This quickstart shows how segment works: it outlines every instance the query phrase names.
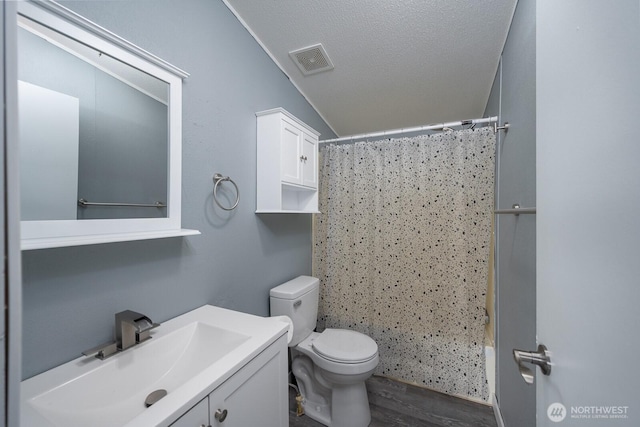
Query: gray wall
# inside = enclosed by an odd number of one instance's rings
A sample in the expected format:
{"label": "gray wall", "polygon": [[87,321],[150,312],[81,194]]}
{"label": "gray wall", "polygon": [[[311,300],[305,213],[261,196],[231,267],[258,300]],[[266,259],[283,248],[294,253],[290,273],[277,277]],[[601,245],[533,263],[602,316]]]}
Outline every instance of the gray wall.
{"label": "gray wall", "polygon": [[[322,138],[334,137],[333,133],[220,0],[144,1],[63,1],[64,5],[190,73],[184,84],[183,103],[183,227],[201,230],[201,236],[31,251],[23,253],[24,282],[23,289],[23,377],[29,377],[79,356],[82,350],[109,340],[113,333],[114,313],[126,309],[140,311],[161,322],[204,304],[212,304],[261,315],[268,315],[268,289],[297,275],[311,273],[311,215],[255,215],[256,111],[281,106],[322,133]],[[222,212],[212,201],[212,176],[216,172],[231,176],[239,186],[242,198],[237,209],[231,213]]]}
{"label": "gray wall", "polygon": [[[536,215],[498,215],[496,226],[496,365],[496,396],[506,427],[535,427],[535,387],[526,385],[520,375],[512,355],[513,348],[532,350],[536,348],[536,269]],[[536,207],[536,157],[535,28],[536,0],[519,0],[502,55],[502,60],[486,110],[484,115],[500,115],[500,123],[509,122],[511,126],[508,131],[499,133],[497,160],[497,207],[510,208],[515,202],[524,207]]]}

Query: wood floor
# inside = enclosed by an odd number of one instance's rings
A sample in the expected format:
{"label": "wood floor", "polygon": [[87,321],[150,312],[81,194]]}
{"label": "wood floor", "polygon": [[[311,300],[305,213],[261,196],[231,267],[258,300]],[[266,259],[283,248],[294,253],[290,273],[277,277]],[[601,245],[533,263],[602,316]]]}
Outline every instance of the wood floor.
{"label": "wood floor", "polygon": [[[375,376],[366,381],[372,418],[370,427],[497,427],[492,408],[489,406],[457,398],[429,390],[380,377]],[[290,427],[322,427],[322,425],[306,416],[297,417],[295,413],[294,398],[295,393],[291,389],[290,398]]]}

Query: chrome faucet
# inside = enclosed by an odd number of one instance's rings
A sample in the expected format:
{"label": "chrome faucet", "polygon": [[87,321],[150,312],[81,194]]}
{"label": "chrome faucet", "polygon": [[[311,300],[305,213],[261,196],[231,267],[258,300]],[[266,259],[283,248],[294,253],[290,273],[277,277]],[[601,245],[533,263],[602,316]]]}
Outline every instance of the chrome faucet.
{"label": "chrome faucet", "polygon": [[120,351],[123,351],[150,338],[150,331],[160,325],[153,322],[145,315],[130,310],[126,310],[115,314],[115,341],[98,346],[83,352],[84,356],[89,356],[93,355],[102,360]]}
{"label": "chrome faucet", "polygon": [[158,324],[154,324],[147,316],[130,310],[126,310],[115,314],[116,331],[116,343],[119,350],[125,350],[134,345],[142,342],[150,338],[149,331],[155,327],[159,326]]}

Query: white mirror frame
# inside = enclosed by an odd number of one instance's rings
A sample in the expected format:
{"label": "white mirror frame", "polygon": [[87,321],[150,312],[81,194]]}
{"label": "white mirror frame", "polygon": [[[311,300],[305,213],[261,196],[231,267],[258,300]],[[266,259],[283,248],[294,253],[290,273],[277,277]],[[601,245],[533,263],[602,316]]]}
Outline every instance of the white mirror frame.
{"label": "white mirror frame", "polygon": [[23,1],[18,3],[18,13],[105,53],[168,83],[169,87],[169,146],[167,212],[167,218],[97,219],[81,220],[21,221],[21,249],[24,250],[159,238],[201,234],[196,230],[181,229],[182,95],[182,80],[189,76],[186,72],[172,65],[53,1]]}

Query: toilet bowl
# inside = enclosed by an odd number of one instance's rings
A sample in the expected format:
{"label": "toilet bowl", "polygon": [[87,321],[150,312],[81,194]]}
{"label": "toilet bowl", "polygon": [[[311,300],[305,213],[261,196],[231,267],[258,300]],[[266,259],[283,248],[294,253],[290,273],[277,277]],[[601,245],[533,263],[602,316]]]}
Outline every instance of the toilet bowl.
{"label": "toilet bowl", "polygon": [[309,417],[327,426],[334,427],[364,427],[369,425],[371,418],[365,382],[372,374],[379,361],[378,350],[376,342],[366,335],[352,330],[327,328],[323,333],[313,332],[317,322],[317,309],[319,289],[319,279],[308,276],[301,276],[270,290],[271,316],[286,315],[291,318],[293,326],[293,340],[288,344],[291,348],[292,372],[298,383],[303,399],[303,408]]}

